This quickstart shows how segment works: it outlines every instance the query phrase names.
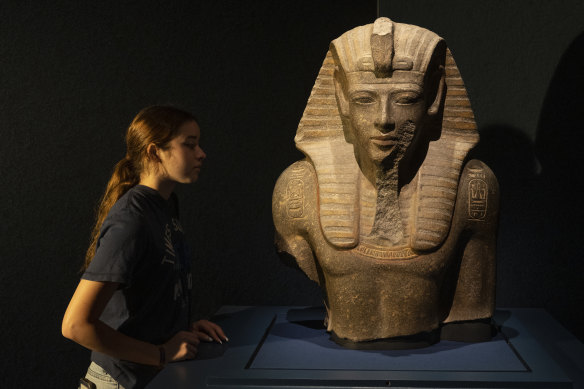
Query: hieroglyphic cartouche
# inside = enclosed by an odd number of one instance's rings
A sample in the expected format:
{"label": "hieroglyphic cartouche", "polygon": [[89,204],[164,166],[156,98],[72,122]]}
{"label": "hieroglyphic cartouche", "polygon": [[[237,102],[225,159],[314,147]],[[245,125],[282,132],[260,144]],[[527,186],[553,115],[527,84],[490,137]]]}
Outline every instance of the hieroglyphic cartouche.
{"label": "hieroglyphic cartouche", "polygon": [[486,176],[483,169],[473,169],[469,169],[469,178],[471,178],[468,185],[468,212],[470,220],[484,220],[487,212],[487,202],[488,186],[485,180]]}
{"label": "hieroglyphic cartouche", "polygon": [[290,218],[302,218],[304,214],[304,183],[303,179],[304,169],[294,167],[292,171],[291,177],[288,182],[286,187],[287,201],[287,213]]}

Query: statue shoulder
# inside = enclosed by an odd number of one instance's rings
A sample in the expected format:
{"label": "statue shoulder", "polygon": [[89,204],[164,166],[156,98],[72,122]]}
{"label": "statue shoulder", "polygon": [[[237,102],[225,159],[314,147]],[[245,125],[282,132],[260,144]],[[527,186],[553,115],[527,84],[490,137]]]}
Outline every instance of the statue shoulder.
{"label": "statue shoulder", "polygon": [[309,240],[311,226],[319,225],[316,216],[317,208],[316,193],[316,174],[312,165],[308,161],[304,160],[295,163],[288,167],[279,177],[275,186],[272,199],[272,212],[275,229],[275,244],[277,252],[284,263],[290,266],[300,268],[312,281],[319,282],[318,273]]}
{"label": "statue shoulder", "polygon": [[[272,210],[275,224],[277,229],[280,226],[287,230],[293,227],[300,227],[307,218],[314,213],[314,208],[316,205],[316,189],[317,183],[316,174],[312,165],[307,160],[301,160],[294,163],[284,170],[278,179],[275,186],[272,199]],[[290,228],[284,228],[283,224],[288,224]]]}
{"label": "statue shoulder", "polygon": [[484,162],[474,159],[467,162],[462,172],[458,190],[457,207],[457,216],[466,219],[467,223],[473,230],[486,230],[490,231],[496,229],[499,211],[499,187],[497,179],[491,169]]}
{"label": "statue shoulder", "polygon": [[[462,254],[458,271],[458,279],[455,293],[448,317],[444,322],[458,322],[488,318],[492,316],[495,307],[496,261],[496,252],[497,230],[499,207],[499,188],[497,180],[490,168],[480,160],[470,160],[465,166],[462,172],[459,184],[454,219],[452,225],[455,237],[453,247]],[[465,239],[457,239],[465,235]]]}

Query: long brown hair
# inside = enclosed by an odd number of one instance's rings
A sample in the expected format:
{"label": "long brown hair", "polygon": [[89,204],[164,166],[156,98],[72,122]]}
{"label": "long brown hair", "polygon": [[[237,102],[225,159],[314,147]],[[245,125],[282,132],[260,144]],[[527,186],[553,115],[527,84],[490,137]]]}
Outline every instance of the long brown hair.
{"label": "long brown hair", "polygon": [[94,256],[102,225],[108,213],[114,204],[131,188],[139,183],[141,174],[144,170],[147,157],[147,147],[152,143],[162,149],[166,149],[169,143],[177,134],[179,127],[183,124],[190,121],[197,121],[194,115],[180,109],[170,106],[151,106],[140,111],[130,124],[126,134],[126,141],[127,149],[126,156],[116,164],[112,175],[107,185],[105,192],[100,201],[96,214],[96,222],[93,228],[89,247],[86,253],[82,270],[86,270]]}

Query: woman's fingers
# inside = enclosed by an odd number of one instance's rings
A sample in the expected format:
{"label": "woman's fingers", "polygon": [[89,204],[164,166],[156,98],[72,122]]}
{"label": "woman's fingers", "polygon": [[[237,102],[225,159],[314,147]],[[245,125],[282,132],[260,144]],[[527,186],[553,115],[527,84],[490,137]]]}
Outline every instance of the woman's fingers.
{"label": "woman's fingers", "polygon": [[188,343],[193,345],[196,346],[200,343],[200,339],[197,335],[192,332],[186,331],[181,331],[182,336],[183,334],[183,339]]}
{"label": "woman's fingers", "polygon": [[187,343],[186,348],[187,346],[187,352],[185,360],[186,359],[193,359],[195,358],[198,351],[196,347],[194,345],[190,344]]}
{"label": "woman's fingers", "polygon": [[206,324],[208,328],[210,333],[214,333],[216,337],[217,337],[225,341],[229,341],[227,337],[224,333],[221,327],[213,322],[207,321]]}
{"label": "woman's fingers", "polygon": [[200,341],[208,342],[212,342],[214,339],[208,333],[200,331],[196,331],[196,329],[193,333],[197,336]]}
{"label": "woman's fingers", "polygon": [[230,341],[229,340],[223,331],[221,327],[213,323],[211,323],[215,325],[215,328],[216,332],[223,340],[228,341]]}
{"label": "woman's fingers", "polygon": [[222,343],[222,341],[228,341],[228,339],[221,328],[221,327],[216,324],[206,320],[201,320],[196,322],[192,324],[193,331],[205,334],[206,336],[199,337],[200,339],[210,341],[214,340],[219,343]]}

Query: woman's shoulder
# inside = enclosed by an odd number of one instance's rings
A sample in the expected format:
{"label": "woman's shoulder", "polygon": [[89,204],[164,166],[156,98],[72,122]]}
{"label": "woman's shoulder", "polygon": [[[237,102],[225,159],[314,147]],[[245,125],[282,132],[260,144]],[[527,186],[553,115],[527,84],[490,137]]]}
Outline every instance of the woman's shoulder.
{"label": "woman's shoulder", "polygon": [[131,221],[140,222],[144,220],[155,216],[164,205],[164,201],[155,190],[141,185],[138,185],[128,190],[114,205],[110,210],[107,219],[119,220],[120,219]]}

